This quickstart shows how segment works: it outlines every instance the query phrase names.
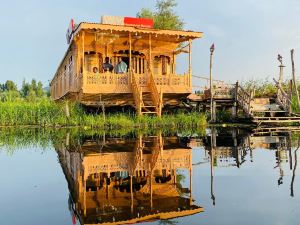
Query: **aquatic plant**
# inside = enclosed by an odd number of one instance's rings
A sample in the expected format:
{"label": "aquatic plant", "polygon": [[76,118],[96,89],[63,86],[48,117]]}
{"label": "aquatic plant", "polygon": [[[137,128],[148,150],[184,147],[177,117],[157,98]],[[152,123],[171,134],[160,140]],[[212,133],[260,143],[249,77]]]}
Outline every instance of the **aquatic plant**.
{"label": "aquatic plant", "polygon": [[79,126],[93,128],[117,129],[124,128],[166,128],[170,129],[175,128],[193,128],[206,125],[206,118],[204,114],[193,112],[195,113],[178,113],[171,115],[164,115],[160,118],[153,116],[136,117],[136,115],[128,113],[108,113],[105,117],[100,113],[87,113],[79,104],[70,102],[68,103],[70,116],[66,115],[65,110],[66,102],[61,102],[57,103],[47,98],[42,98],[34,102],[23,100],[12,102],[0,102],[0,126],[28,126],[51,127],[62,127]]}

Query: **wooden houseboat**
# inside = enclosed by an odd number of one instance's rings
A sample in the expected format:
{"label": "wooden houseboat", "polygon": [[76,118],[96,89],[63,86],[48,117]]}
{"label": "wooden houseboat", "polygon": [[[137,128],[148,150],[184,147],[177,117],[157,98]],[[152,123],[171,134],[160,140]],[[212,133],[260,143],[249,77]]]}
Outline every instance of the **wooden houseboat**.
{"label": "wooden houseboat", "polygon": [[[153,20],[138,18],[128,18],[114,17],[105,17],[101,23],[89,23],[83,22],[77,25],[72,22],[67,35],[69,47],[51,82],[51,95],[54,100],[68,99],[78,101],[84,105],[93,107],[132,106],[136,109],[138,115],[150,113],[160,116],[164,105],[177,105],[192,92],[191,76],[192,72],[192,41],[203,36],[201,32],[153,29]],[[177,54],[188,53],[187,71],[183,74],[176,74],[176,62]],[[106,58],[115,69],[107,69],[105,62]],[[118,63],[122,60],[126,66],[119,70]]]}

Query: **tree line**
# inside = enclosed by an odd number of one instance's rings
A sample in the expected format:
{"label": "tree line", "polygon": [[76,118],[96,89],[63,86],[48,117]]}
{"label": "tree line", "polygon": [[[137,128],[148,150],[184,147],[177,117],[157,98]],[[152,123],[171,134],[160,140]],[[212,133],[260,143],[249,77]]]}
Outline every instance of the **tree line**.
{"label": "tree line", "polygon": [[25,80],[23,80],[22,85],[20,89],[18,89],[17,84],[10,80],[8,80],[4,83],[0,84],[0,101],[4,102],[5,101],[14,101],[21,100],[34,101],[40,98],[48,97],[50,95],[49,91],[44,90],[42,82],[40,81],[37,82],[35,79],[32,79],[30,83]]}

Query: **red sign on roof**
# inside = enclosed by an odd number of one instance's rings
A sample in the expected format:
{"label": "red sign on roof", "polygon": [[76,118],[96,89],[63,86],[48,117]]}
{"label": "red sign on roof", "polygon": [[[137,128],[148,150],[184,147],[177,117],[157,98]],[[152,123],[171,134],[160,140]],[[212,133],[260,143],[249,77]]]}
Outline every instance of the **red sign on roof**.
{"label": "red sign on roof", "polygon": [[139,27],[148,28],[153,28],[154,24],[153,20],[151,19],[141,18],[125,17],[124,18],[124,25],[129,26]]}

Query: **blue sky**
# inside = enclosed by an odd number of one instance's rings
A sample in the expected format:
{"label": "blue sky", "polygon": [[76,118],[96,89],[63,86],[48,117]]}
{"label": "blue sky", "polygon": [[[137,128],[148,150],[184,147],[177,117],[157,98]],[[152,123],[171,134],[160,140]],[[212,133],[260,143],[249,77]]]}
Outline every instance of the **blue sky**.
{"label": "blue sky", "polygon": [[[290,64],[290,49],[294,47],[296,70],[300,62],[300,1],[296,0],[211,0],[204,1],[199,0],[178,0],[178,6],[176,10],[185,23],[185,29],[204,32],[204,38],[194,42],[193,49],[193,74],[206,76],[209,72],[209,46],[214,42],[216,47],[214,69],[214,78],[230,82],[255,78],[278,77],[278,71],[276,58],[278,53],[282,54],[286,65],[285,77],[289,78],[291,73]],[[15,81],[20,85],[23,79],[30,80],[34,77],[46,84],[52,77],[67,47],[65,35],[70,18],[74,18],[76,22],[84,21],[93,22],[99,22],[101,15],[110,15],[133,16],[143,7],[153,8],[156,1],[144,0],[88,0],[84,1],[80,0],[65,1],[53,0],[49,1],[31,0],[24,1],[20,0],[12,0],[8,1],[2,1],[0,9],[0,25],[1,29],[0,42],[0,67],[1,71],[0,82],[10,79]],[[204,86],[206,82],[195,80],[195,85]]]}

